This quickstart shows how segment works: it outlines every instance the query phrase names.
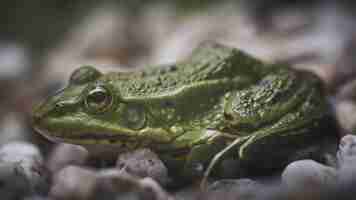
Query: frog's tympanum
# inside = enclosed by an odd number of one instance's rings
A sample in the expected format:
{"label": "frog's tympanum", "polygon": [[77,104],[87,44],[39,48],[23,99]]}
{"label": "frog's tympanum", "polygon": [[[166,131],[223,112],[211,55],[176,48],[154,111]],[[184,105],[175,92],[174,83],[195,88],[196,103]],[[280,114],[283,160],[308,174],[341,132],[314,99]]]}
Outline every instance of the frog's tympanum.
{"label": "frog's tympanum", "polygon": [[33,115],[35,130],[51,140],[82,145],[95,154],[103,156],[143,148],[148,148],[156,152],[167,166],[171,174],[188,177],[201,176],[207,177],[211,170],[217,176],[224,160],[238,161],[236,172],[242,169],[249,171],[281,168],[292,160],[317,157],[321,155],[321,141],[330,136],[320,128],[328,122],[328,111],[326,101],[321,89],[321,83],[315,75],[275,64],[265,64],[245,53],[236,49],[213,43],[204,43],[197,48],[188,59],[182,62],[164,67],[148,68],[142,71],[109,73],[103,74],[95,68],[87,66],[79,68],[72,73],[67,87],[52,96],[36,108]]}

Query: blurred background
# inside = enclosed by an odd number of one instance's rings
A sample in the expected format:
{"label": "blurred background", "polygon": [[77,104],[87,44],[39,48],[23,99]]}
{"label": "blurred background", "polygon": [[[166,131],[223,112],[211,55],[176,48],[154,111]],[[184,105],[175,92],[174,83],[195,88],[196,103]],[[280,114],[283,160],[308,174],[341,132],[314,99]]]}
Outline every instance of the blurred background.
{"label": "blurred background", "polygon": [[[85,154],[75,153],[78,149],[71,147],[64,147],[56,161],[47,158],[54,145],[32,130],[30,117],[33,106],[65,86],[72,71],[82,65],[92,65],[104,72],[113,70],[120,71],[136,70],[147,66],[170,63],[183,59],[189,55],[193,49],[203,41],[210,40],[238,48],[266,62],[280,62],[287,63],[296,68],[313,71],[322,79],[335,115],[341,129],[340,135],[356,132],[356,62],[354,54],[356,47],[356,5],[355,1],[339,0],[199,0],[106,0],[101,1],[89,0],[2,0],[0,10],[0,158],[0,195],[9,194],[10,198],[19,189],[5,190],[4,184],[9,182],[12,188],[17,187],[12,176],[17,171],[9,172],[9,167],[4,160],[4,155],[11,157],[18,154],[36,155],[36,159],[29,159],[31,164],[22,166],[30,166],[30,173],[24,172],[25,176],[32,177],[28,183],[41,182],[35,177],[46,177],[41,164],[36,164],[43,154],[50,172],[58,170],[65,163],[81,163]],[[21,141],[37,145],[30,150],[16,145],[6,149],[6,144]],[[77,179],[79,183],[87,182],[87,171],[80,169],[80,173],[74,170],[68,177],[82,176],[85,180]],[[43,191],[48,191],[49,184],[45,184]],[[17,183],[24,184],[21,176]],[[30,188],[23,185],[17,188]],[[355,144],[356,140],[347,139]],[[73,193],[77,193],[77,189],[73,189]],[[63,180],[67,179],[64,172]],[[315,188],[315,184],[309,188]],[[255,188],[251,190],[255,194]]]}
{"label": "blurred background", "polygon": [[13,141],[29,141],[39,145],[45,155],[51,144],[36,134],[32,130],[29,116],[33,105],[65,85],[71,72],[79,66],[88,64],[98,67],[103,71],[114,70],[132,70],[149,65],[171,63],[184,58],[202,41],[211,40],[239,48],[267,62],[289,62],[293,67],[311,70],[318,74],[324,82],[342,128],[347,132],[351,132],[356,126],[356,110],[353,101],[356,97],[354,80],[356,71],[353,53],[356,45],[356,4],[352,1],[328,0],[301,0],[297,1],[279,0],[224,0],[220,1],[206,0],[121,0],[116,1],[72,0],[34,0],[30,1],[16,0],[3,0],[0,9],[0,91],[0,145]]}

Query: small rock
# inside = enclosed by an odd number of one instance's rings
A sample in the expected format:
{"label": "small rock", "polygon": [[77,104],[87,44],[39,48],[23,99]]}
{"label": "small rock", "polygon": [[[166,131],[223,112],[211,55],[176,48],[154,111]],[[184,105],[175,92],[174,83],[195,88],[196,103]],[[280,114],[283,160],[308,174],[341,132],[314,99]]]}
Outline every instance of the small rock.
{"label": "small rock", "polygon": [[23,172],[23,170],[20,166],[13,163],[0,163],[0,193],[1,199],[9,200],[14,199],[20,199],[32,193],[30,184],[29,183],[26,177]]}
{"label": "small rock", "polygon": [[65,200],[69,199],[78,200],[86,200],[92,198],[94,188],[96,183],[96,173],[90,169],[86,169],[75,166],[67,166],[61,170],[56,174],[55,174],[52,187],[50,191],[50,197],[51,197],[57,200]]}
{"label": "small rock", "polygon": [[29,55],[25,48],[24,47],[20,45],[15,43],[11,43],[7,44],[1,43],[0,46],[0,64],[1,68],[0,73],[0,79],[13,79],[19,76],[20,75],[25,75],[28,67],[30,63]]}
{"label": "small rock", "polygon": [[51,200],[47,197],[43,196],[33,195],[34,196],[29,196],[24,198],[23,200]]}
{"label": "small rock", "polygon": [[140,186],[142,187],[144,196],[148,195],[154,197],[151,199],[158,200],[172,200],[174,199],[172,196],[168,195],[168,193],[162,189],[160,185],[153,179],[149,177],[145,178],[143,178],[143,179],[139,181]]}
{"label": "small rock", "polygon": [[15,195],[24,194],[35,194],[33,193],[45,194],[48,192],[49,184],[49,172],[45,167],[43,163],[43,159],[37,147],[31,144],[26,143],[22,142],[15,142],[2,146],[0,149],[0,182],[1,190],[0,195],[10,191]]}
{"label": "small rock", "polygon": [[[27,127],[25,126],[25,122],[22,116],[18,113],[13,112],[9,112],[4,116],[0,116],[1,121],[0,124],[0,131],[1,135],[0,142],[0,146],[5,145],[10,142],[25,141],[29,140],[28,135],[29,135]],[[0,103],[0,106],[3,106],[3,104],[1,105]]]}
{"label": "small rock", "polygon": [[216,182],[209,186],[201,199],[222,199],[227,200],[240,199],[247,200],[258,199],[258,198],[260,194],[255,191],[261,191],[261,184],[258,183],[250,179],[224,179],[222,180],[216,181]]}
{"label": "small rock", "polygon": [[95,189],[93,199],[99,199],[103,198],[104,193],[106,199],[126,199],[149,200],[167,200],[172,199],[159,185],[157,182],[150,178],[139,179],[136,177],[129,174],[124,171],[115,169],[107,169],[99,172],[97,181]]}
{"label": "small rock", "polygon": [[353,165],[352,163],[356,164],[356,136],[354,135],[347,135],[343,137],[342,137],[340,141],[339,148],[337,154],[337,163],[340,168],[347,167],[348,164],[349,166]]}
{"label": "small rock", "polygon": [[337,175],[336,170],[330,167],[325,166],[316,162],[312,160],[299,160],[301,161],[296,161],[288,165],[282,174],[282,182],[288,189],[292,196],[296,195],[300,198],[314,198],[319,197],[335,183],[337,179]]}
{"label": "small rock", "polygon": [[124,170],[133,175],[143,178],[150,177],[154,179],[163,185],[167,184],[169,180],[167,168],[165,166],[155,153],[148,149],[140,149],[135,151],[122,154],[118,158],[116,166],[120,169]]}
{"label": "small rock", "polygon": [[57,145],[51,154],[50,153],[49,159],[47,163],[48,168],[52,173],[56,172],[69,165],[83,165],[87,160],[89,156],[89,155],[88,151],[84,148],[80,146],[76,145],[62,143],[58,145]]}
{"label": "small rock", "polygon": [[113,200],[117,198],[128,199],[140,199],[139,193],[139,189],[138,179],[125,171],[116,169],[106,169],[99,172],[97,178],[96,184],[94,190],[92,199],[99,199],[104,198],[109,200]]}
{"label": "small rock", "polygon": [[336,114],[335,112],[338,121],[342,129],[346,130],[347,132],[351,132],[355,130],[356,130],[356,103],[350,100],[341,100],[337,102],[336,103],[335,107],[336,109]]}
{"label": "small rock", "polygon": [[356,181],[356,166],[355,168],[356,162],[356,136],[352,135],[346,135],[340,140],[339,149],[337,153],[337,160],[339,169],[338,170],[338,176],[339,182],[340,184],[345,186],[344,188],[351,184],[353,189],[354,184]]}
{"label": "small rock", "polygon": [[336,95],[338,99],[348,100],[355,101],[356,99],[356,91],[355,93],[356,87],[356,79],[355,79],[343,85],[339,90]]}
{"label": "small rock", "polygon": [[24,161],[33,162],[43,162],[43,158],[38,148],[34,145],[29,143],[21,142],[13,142],[2,146],[0,149],[0,162],[20,162]]}

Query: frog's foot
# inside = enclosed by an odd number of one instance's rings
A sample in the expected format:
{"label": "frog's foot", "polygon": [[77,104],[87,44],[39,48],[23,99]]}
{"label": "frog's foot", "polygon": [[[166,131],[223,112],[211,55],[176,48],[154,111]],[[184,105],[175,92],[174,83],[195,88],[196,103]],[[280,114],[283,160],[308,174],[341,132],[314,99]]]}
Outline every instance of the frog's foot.
{"label": "frog's foot", "polygon": [[230,152],[231,150],[240,145],[248,138],[245,137],[241,137],[243,138],[236,138],[232,143],[227,146],[222,150],[216,154],[215,154],[213,158],[210,162],[206,170],[205,171],[202,179],[200,185],[201,190],[205,190],[207,187],[207,181],[211,172],[216,165],[222,160],[223,156]]}

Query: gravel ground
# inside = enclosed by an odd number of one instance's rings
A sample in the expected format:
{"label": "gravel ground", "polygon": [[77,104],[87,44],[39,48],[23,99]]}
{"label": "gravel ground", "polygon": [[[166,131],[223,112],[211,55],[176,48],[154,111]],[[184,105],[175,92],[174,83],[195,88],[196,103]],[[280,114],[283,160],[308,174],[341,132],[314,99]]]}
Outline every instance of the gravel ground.
{"label": "gravel ground", "polygon": [[[135,15],[109,1],[94,6],[73,22],[70,28],[42,51],[40,56],[34,52],[33,48],[18,40],[0,40],[0,84],[6,89],[0,95],[0,168],[0,191],[1,199],[24,199],[28,200],[65,199],[81,200],[91,199],[229,199],[352,199],[355,193],[353,189],[356,178],[356,136],[351,135],[356,132],[356,70],[353,53],[356,42],[354,23],[355,18],[347,5],[330,2],[314,1],[310,3],[302,1],[297,5],[282,4],[278,10],[271,9],[271,5],[256,4],[252,6],[228,2],[185,13],[168,3],[159,3],[145,6]],[[206,40],[212,40],[239,48],[267,62],[285,62],[296,68],[311,70],[323,80],[339,128],[340,144],[336,160],[331,167],[311,160],[302,160],[291,163],[277,176],[246,179],[225,179],[210,183],[206,191],[201,191],[196,183],[177,187],[170,187],[173,180],[168,174],[167,169],[155,153],[145,148],[119,156],[116,162],[102,165],[92,159],[87,151],[82,147],[68,144],[53,144],[32,130],[30,116],[33,106],[66,84],[70,73],[80,65],[89,64],[99,67],[102,71],[119,70],[124,71],[135,70],[144,66],[169,63],[185,58],[198,44]],[[259,15],[260,8],[265,12]]]}

